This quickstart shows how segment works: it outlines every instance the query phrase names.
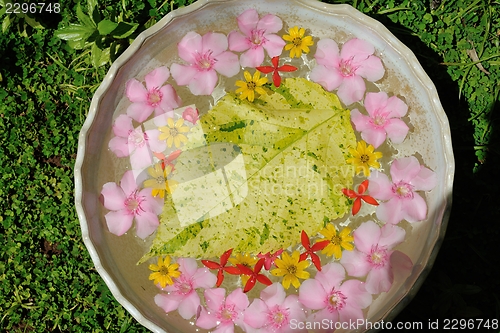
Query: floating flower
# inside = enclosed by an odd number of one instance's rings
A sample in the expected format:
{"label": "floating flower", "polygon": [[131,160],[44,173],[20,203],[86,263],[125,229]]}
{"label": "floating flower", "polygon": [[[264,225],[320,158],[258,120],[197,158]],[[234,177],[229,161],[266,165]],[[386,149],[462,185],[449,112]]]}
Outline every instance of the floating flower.
{"label": "floating flower", "polygon": [[[306,319],[305,314],[302,308],[302,304],[298,301],[298,297],[295,295],[286,296],[286,293],[282,285],[278,283],[274,283],[261,291],[260,297],[253,300],[252,304],[248,307],[244,313],[244,322],[251,327],[255,329],[260,329],[259,332],[266,333],[283,333],[291,331],[290,325],[292,320],[298,322],[302,322]],[[297,329],[293,332],[304,333],[308,331],[304,329]]]}
{"label": "floating flower", "polygon": [[368,188],[369,184],[369,180],[364,180],[358,187],[358,192],[353,191],[355,190],[345,189],[347,188],[342,189],[342,192],[347,196],[352,199],[355,199],[353,205],[352,210],[352,214],[355,215],[358,213],[361,207],[361,202],[364,201],[372,205],[376,205],[377,206],[379,205],[377,201],[372,197],[364,194]]}
{"label": "floating flower", "polygon": [[408,107],[402,100],[395,96],[390,97],[384,92],[367,93],[363,103],[369,116],[361,114],[356,108],[351,111],[351,119],[354,124],[357,131],[360,131],[363,139],[377,148],[385,141],[387,136],[390,138],[393,143],[398,144],[403,142],[410,128],[400,118],[406,115]]}
{"label": "floating flower", "polygon": [[310,279],[302,283],[299,290],[299,301],[307,307],[313,310],[320,310],[313,314],[311,320],[315,322],[322,322],[326,320],[331,323],[331,328],[337,322],[355,322],[359,319],[364,319],[363,310],[371,304],[372,300],[372,295],[365,288],[363,282],[353,279],[345,281],[345,272],[344,267],[338,263],[331,263],[324,266],[322,271],[317,273],[314,279]]}
{"label": "floating flower", "polygon": [[353,250],[354,246],[350,243],[355,239],[350,235],[351,230],[349,227],[345,227],[337,236],[337,232],[333,224],[329,223],[319,232],[330,242],[322,251],[322,253],[328,256],[334,255],[336,259],[341,258],[342,254],[342,248],[343,248],[349,251]]}
{"label": "floating flower", "polygon": [[247,309],[249,302],[247,295],[239,288],[235,290],[225,298],[225,289],[222,288],[206,289],[204,295],[208,310],[202,307],[200,313],[196,321],[196,325],[205,329],[210,329],[217,327],[213,332],[217,333],[228,332],[226,333],[234,332],[234,325],[244,325],[243,320],[243,312]]}
{"label": "floating flower", "polygon": [[281,83],[281,78],[279,74],[280,71],[289,72],[296,71],[297,67],[285,64],[286,65],[279,66],[279,57],[277,56],[272,58],[272,62],[273,66],[260,66],[256,67],[257,70],[265,74],[271,73],[272,71],[273,75],[273,82],[276,87],[279,87]]}
{"label": "floating flower", "polygon": [[365,286],[367,291],[372,294],[376,294],[388,291],[392,285],[394,278],[394,271],[405,275],[411,270],[412,264],[411,259],[400,251],[393,251],[392,248],[404,241],[405,235],[404,229],[391,224],[385,224],[381,229],[377,224],[372,221],[367,221],[359,226],[353,233],[356,250],[344,253],[340,262],[344,267],[349,275],[355,277],[362,277],[366,276],[366,281]]}
{"label": "floating flower", "polygon": [[322,250],[331,242],[329,240],[325,240],[317,242],[311,247],[310,244],[310,240],[306,232],[302,229],[301,238],[302,245],[306,251],[300,255],[300,261],[303,261],[307,259],[307,257],[311,257],[311,259],[318,271],[321,271],[321,262],[319,256],[314,253],[314,252]]}
{"label": "floating flower", "polygon": [[148,268],[153,272],[149,275],[149,280],[153,280],[154,284],[159,284],[160,288],[164,288],[168,285],[172,285],[174,283],[172,278],[178,278],[182,273],[178,270],[179,266],[179,263],[172,264],[170,263],[171,259],[168,255],[163,259],[159,256],[157,264],[150,264]]}
{"label": "floating flower", "polygon": [[269,270],[274,263],[277,258],[282,254],[283,250],[282,248],[274,253],[266,252],[268,253],[264,254],[259,253],[257,256],[258,258],[265,259],[264,264],[264,268],[267,270]]}
{"label": "floating flower", "polygon": [[195,32],[191,31],[186,34],[178,44],[178,50],[180,58],[187,62],[189,65],[172,64],[170,69],[173,77],[179,86],[188,85],[190,90],[193,95],[211,95],[218,81],[217,73],[229,77],[236,75],[240,69],[237,55],[231,52],[227,51],[228,45],[227,37],[223,34],[209,32],[202,36]]}
{"label": "floating flower", "polygon": [[239,98],[243,100],[243,99],[247,99],[251,102],[253,102],[255,97],[255,92],[262,94],[266,93],[262,86],[266,83],[268,79],[266,77],[260,78],[260,72],[256,71],[253,76],[247,71],[245,71],[244,74],[246,82],[241,80],[236,81],[236,86],[241,87],[236,90],[236,93],[240,94]]}
{"label": "floating flower", "polygon": [[409,222],[414,222],[424,220],[427,214],[427,206],[425,200],[415,191],[430,191],[437,183],[436,173],[421,165],[413,155],[409,157],[401,158],[393,161],[390,170],[392,181],[384,174],[375,170],[369,178],[370,183],[368,187],[371,195],[375,198],[381,200],[389,200],[386,202],[381,202],[377,208],[376,214],[379,219],[390,224],[396,224],[404,219]]}
{"label": "floating flower", "polygon": [[[228,259],[230,263],[237,267],[242,266],[244,266],[250,269],[258,262],[258,261],[259,260],[249,253],[245,253],[244,255],[241,253],[237,253],[235,257],[234,258],[230,258]],[[246,275],[240,271],[242,282],[243,285],[246,285],[247,282],[250,277],[251,276]]]}
{"label": "floating flower", "polygon": [[181,105],[181,100],[173,88],[170,84],[164,85],[170,75],[168,68],[164,66],[152,71],[145,76],[145,80],[146,88],[142,83],[135,79],[127,80],[125,94],[132,103],[127,109],[127,114],[135,120],[139,122],[145,121],[154,111],[156,116],[168,112]]}
{"label": "floating flower", "polygon": [[171,166],[171,172],[173,172],[176,166],[172,163],[178,158],[182,151],[179,149],[170,153],[168,157],[167,157],[162,153],[154,153],[154,156],[160,160],[162,169],[165,169],[167,166]]}
{"label": "floating flower", "polygon": [[187,107],[183,112],[182,114],[182,118],[185,120],[191,122],[194,126],[196,123],[199,119],[199,113],[197,109],[191,107]]}
{"label": "floating flower", "polygon": [[130,170],[125,172],[120,182],[120,186],[113,182],[109,182],[103,185],[101,193],[104,200],[104,206],[111,211],[106,214],[105,218],[109,231],[118,236],[123,235],[132,225],[134,218],[136,222],[136,230],[137,236],[144,239],[155,231],[159,224],[158,216],[161,212],[163,207],[163,200],[161,199],[152,197],[150,189],[139,190],[133,175],[133,171]]}
{"label": "floating flower", "polygon": [[300,255],[299,251],[294,251],[291,257],[287,252],[283,252],[281,258],[275,260],[275,264],[278,268],[271,270],[271,274],[275,276],[283,276],[282,283],[285,289],[288,289],[291,283],[297,289],[300,285],[299,277],[301,279],[308,279],[310,275],[308,271],[304,271],[309,265],[309,261],[300,261]]}
{"label": "floating flower", "polygon": [[173,145],[178,148],[184,143],[188,141],[187,138],[183,133],[186,133],[190,131],[189,127],[184,126],[184,119],[180,118],[174,123],[173,118],[167,118],[167,126],[163,126],[159,127],[159,131],[161,132],[158,137],[159,140],[166,140],[167,145],[169,148]]}
{"label": "floating flower", "polygon": [[298,28],[298,26],[293,26],[295,27],[289,29],[289,35],[284,35],[283,38],[286,42],[291,42],[285,45],[285,50],[290,51],[290,58],[298,57],[297,58],[301,57],[302,53],[309,53],[309,46],[312,46],[314,44],[313,40],[311,36],[305,36],[304,38],[305,32],[305,28]]}
{"label": "floating flower", "polygon": [[263,284],[268,286],[272,284],[272,282],[265,275],[260,273],[261,270],[264,264],[265,259],[260,259],[256,264],[253,270],[249,268],[245,265],[237,264],[237,266],[242,274],[249,276],[249,278],[244,286],[244,293],[250,291],[255,285],[257,281]]}
{"label": "floating flower", "polygon": [[201,260],[202,263],[207,267],[211,269],[216,269],[218,270],[217,275],[217,279],[216,286],[219,287],[222,283],[224,279],[224,274],[222,273],[227,272],[234,275],[239,275],[240,273],[239,269],[236,267],[230,267],[232,266],[227,267],[226,265],[230,256],[232,252],[232,249],[229,249],[221,256],[220,263],[216,263],[216,262],[208,260]]}
{"label": "floating flower", "polygon": [[190,319],[196,314],[200,305],[200,298],[196,290],[199,288],[207,289],[212,288],[216,282],[215,274],[210,273],[206,267],[198,268],[196,260],[191,258],[178,258],[180,276],[174,280],[173,285],[169,285],[165,289],[169,294],[157,294],[154,299],[156,304],[160,307],[167,313],[177,309],[180,315],[185,319]]}
{"label": "floating flower", "polygon": [[115,135],[109,142],[108,146],[113,153],[118,157],[130,156],[131,165],[133,169],[141,169],[152,164],[153,162],[153,154],[156,152],[163,151],[166,147],[165,143],[158,140],[159,131],[155,129],[143,131],[141,126],[134,128],[132,124],[132,118],[126,115],[120,115],[115,120],[112,128]]}
{"label": "floating flower", "polygon": [[272,58],[281,54],[282,50],[286,43],[283,39],[275,34],[282,29],[282,20],[276,16],[271,14],[265,15],[260,21],[256,9],[248,9],[237,17],[238,26],[241,32],[235,31],[231,32],[228,36],[229,45],[229,49],[233,51],[240,52],[247,51],[240,56],[240,63],[242,67],[256,67],[262,64],[264,57],[264,48],[268,55]]}
{"label": "floating flower", "polygon": [[311,80],[323,86],[326,90],[330,91],[338,89],[337,93],[339,98],[344,104],[349,105],[362,99],[366,90],[366,86],[363,77],[369,81],[377,81],[383,77],[385,70],[380,59],[372,54],[376,51],[371,43],[355,38],[346,42],[343,46],[340,52],[337,43],[330,39],[322,39],[318,42],[315,57],[318,65],[312,69],[310,76]]}
{"label": "floating flower", "polygon": [[353,157],[346,160],[346,162],[355,166],[356,170],[355,172],[358,174],[362,172],[367,178],[370,174],[370,166],[376,169],[380,169],[380,164],[377,160],[383,156],[381,152],[374,152],[374,148],[371,144],[367,146],[365,141],[362,140],[357,143],[357,149],[350,148],[349,151]]}
{"label": "floating flower", "polygon": [[154,166],[148,168],[147,173],[153,178],[143,181],[143,187],[152,189],[151,193],[153,197],[157,197],[164,198],[166,193],[170,194],[174,191],[178,184],[178,182],[172,179],[166,180],[172,171],[172,167],[173,166],[169,165],[164,168],[162,166],[162,162],[154,164]]}

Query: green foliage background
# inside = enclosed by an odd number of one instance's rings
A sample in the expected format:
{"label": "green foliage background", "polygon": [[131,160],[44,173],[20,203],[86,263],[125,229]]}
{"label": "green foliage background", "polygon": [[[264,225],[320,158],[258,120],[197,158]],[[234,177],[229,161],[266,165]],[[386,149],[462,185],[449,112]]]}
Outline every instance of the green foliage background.
{"label": "green foliage background", "polygon": [[[94,21],[107,20],[96,33],[81,43],[62,41],[55,32],[82,21],[76,1],[64,0],[46,2],[60,5],[60,12],[17,15],[4,13],[7,0],[0,0],[0,21],[2,25],[0,41],[0,328],[6,332],[147,332],[115,300],[95,270],[82,240],[73,202],[73,167],[76,156],[78,133],[84,121],[93,93],[103,78],[112,60],[122,52],[136,36],[171,10],[189,4],[192,0],[152,0],[90,1],[99,12]],[[323,1],[331,3],[348,3],[383,23],[414,52],[435,84],[450,121],[457,167],[455,179],[454,204],[446,238],[433,269],[416,297],[395,320],[427,322],[429,318],[500,318],[499,211],[496,200],[499,156],[498,135],[500,76],[500,2],[491,0],[355,0],[351,1]],[[126,37],[111,32],[118,22],[126,22],[135,27]],[[84,0],[81,9],[88,14],[88,4]]]}

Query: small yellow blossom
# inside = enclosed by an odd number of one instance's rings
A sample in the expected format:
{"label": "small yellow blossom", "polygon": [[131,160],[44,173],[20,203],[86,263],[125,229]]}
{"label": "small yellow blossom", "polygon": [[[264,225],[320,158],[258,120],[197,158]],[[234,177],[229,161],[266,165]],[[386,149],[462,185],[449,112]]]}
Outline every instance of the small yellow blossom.
{"label": "small yellow blossom", "polygon": [[287,252],[282,252],[281,258],[275,259],[275,264],[278,268],[271,270],[271,274],[275,276],[283,276],[282,283],[285,289],[288,289],[291,283],[297,289],[300,285],[299,277],[301,279],[308,279],[310,275],[309,272],[303,270],[309,266],[308,260],[300,261],[300,252],[296,250],[292,253],[291,257]]}
{"label": "small yellow blossom", "polygon": [[[258,258],[257,258],[253,256],[249,254],[251,253],[245,253],[244,255],[240,253],[238,253],[234,258],[232,257],[227,260],[235,266],[239,264],[249,268],[253,271],[254,265],[258,262]],[[241,275],[242,285],[245,286],[247,282],[250,277],[244,274]]]}
{"label": "small yellow blossom", "polygon": [[167,285],[171,285],[174,283],[172,278],[177,278],[182,274],[178,269],[180,265],[176,263],[174,264],[170,264],[171,257],[167,255],[163,261],[161,257],[158,257],[158,264],[150,264],[148,268],[153,272],[149,275],[149,280],[154,280],[154,284],[160,284],[161,288],[165,288]]}
{"label": "small yellow blossom", "polygon": [[255,92],[262,95],[266,93],[262,87],[268,80],[266,77],[260,78],[260,72],[256,71],[252,77],[248,71],[244,71],[244,76],[247,82],[240,80],[236,81],[236,86],[240,87],[236,91],[237,94],[240,94],[239,98],[243,100],[244,99],[248,99],[248,101],[253,102],[255,98]]}
{"label": "small yellow blossom", "polygon": [[367,178],[370,174],[370,167],[376,168],[376,169],[380,168],[380,164],[377,160],[383,156],[381,152],[374,152],[374,147],[371,145],[367,145],[365,141],[358,141],[356,149],[350,148],[349,151],[353,157],[349,158],[346,162],[355,166],[357,175],[362,171]]}
{"label": "small yellow blossom", "polygon": [[159,196],[160,198],[164,198],[166,193],[170,194],[174,191],[178,184],[178,182],[174,180],[166,180],[172,171],[172,165],[167,165],[163,170],[160,162],[147,169],[148,174],[153,178],[148,179],[143,182],[144,187],[152,189],[152,196],[155,197]]}
{"label": "small yellow blossom", "polygon": [[[351,231],[350,227],[345,227],[337,236],[337,231],[333,225],[329,223],[320,232],[326,239],[330,240],[330,244],[327,245],[322,251],[322,253],[328,256],[334,255],[336,259],[340,259],[342,255],[342,248],[351,251],[355,247],[351,243],[355,239],[350,235]],[[325,241],[322,239],[318,241]]]}
{"label": "small yellow blossom", "polygon": [[181,133],[186,133],[190,130],[188,126],[184,126],[184,119],[182,118],[178,119],[174,124],[173,118],[168,118],[167,122],[167,126],[163,126],[158,128],[161,133],[158,137],[159,140],[166,140],[167,146],[170,148],[173,144],[178,148],[184,143],[188,141],[186,136]]}
{"label": "small yellow blossom", "polygon": [[305,31],[304,27],[299,29],[296,25],[293,28],[289,29],[289,35],[284,35],[283,38],[286,42],[291,42],[285,45],[285,50],[290,51],[290,58],[298,57],[297,58],[301,57],[302,53],[309,53],[309,46],[312,46],[314,43],[312,37],[308,36],[304,37]]}

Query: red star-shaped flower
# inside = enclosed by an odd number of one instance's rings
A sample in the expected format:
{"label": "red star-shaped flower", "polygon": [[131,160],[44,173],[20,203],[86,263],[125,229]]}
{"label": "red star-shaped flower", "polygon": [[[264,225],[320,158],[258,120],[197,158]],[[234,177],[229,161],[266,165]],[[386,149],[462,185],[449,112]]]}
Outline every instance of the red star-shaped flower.
{"label": "red star-shaped flower", "polygon": [[369,182],[369,180],[364,180],[358,187],[358,191],[356,192],[353,190],[344,188],[342,191],[345,195],[352,199],[355,199],[353,205],[352,210],[352,214],[355,215],[358,213],[361,207],[362,200],[372,205],[378,206],[378,202],[372,197],[368,195],[364,195],[364,194],[368,188]]}
{"label": "red star-shaped flower", "polygon": [[281,83],[281,78],[279,74],[279,72],[292,72],[297,70],[297,67],[285,64],[286,65],[279,66],[279,56],[276,56],[271,59],[273,66],[260,66],[256,67],[257,70],[265,74],[271,73],[272,71],[273,75],[273,82],[276,87],[279,87]]}
{"label": "red star-shaped flower", "polygon": [[236,264],[242,274],[248,275],[250,277],[245,285],[243,292],[245,293],[251,290],[255,285],[257,281],[263,284],[268,286],[272,284],[272,281],[260,272],[264,264],[265,260],[266,259],[262,258],[256,264],[253,271],[249,268],[240,264]]}
{"label": "red star-shaped flower", "polygon": [[172,166],[172,172],[174,169],[174,165],[172,162],[176,159],[178,158],[182,151],[179,149],[173,152],[167,157],[162,153],[153,152],[154,156],[161,160],[162,165],[162,169],[166,169],[164,168],[168,165]]}
{"label": "red star-shaped flower", "polygon": [[307,234],[303,229],[301,235],[301,240],[302,244],[306,251],[300,255],[300,261],[306,260],[308,256],[310,256],[312,261],[316,267],[318,271],[321,271],[321,264],[319,256],[314,253],[314,252],[319,251],[325,248],[330,242],[330,240],[326,240],[315,243],[311,248],[310,244],[310,240]]}
{"label": "red star-shaped flower", "polygon": [[269,270],[274,263],[275,260],[280,256],[283,251],[283,249],[281,249],[272,254],[269,252],[265,253],[267,254],[263,254],[259,253],[257,256],[258,258],[265,259],[264,265],[264,269]]}
{"label": "red star-shaped flower", "polygon": [[219,287],[222,283],[224,279],[224,277],[223,273],[226,272],[233,275],[237,275],[241,274],[240,269],[237,268],[239,267],[230,266],[226,267],[227,262],[231,254],[233,249],[230,249],[227,251],[221,256],[220,263],[217,263],[213,261],[205,260],[201,260],[201,261],[204,265],[210,269],[216,269],[218,270],[217,277],[217,281],[216,286]]}

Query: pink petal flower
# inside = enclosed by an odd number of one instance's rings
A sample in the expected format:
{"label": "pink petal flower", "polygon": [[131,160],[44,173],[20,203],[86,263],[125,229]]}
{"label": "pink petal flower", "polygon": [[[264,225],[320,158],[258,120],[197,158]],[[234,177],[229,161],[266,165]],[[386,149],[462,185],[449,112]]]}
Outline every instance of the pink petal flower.
{"label": "pink petal flower", "polygon": [[154,110],[156,116],[178,107],[182,102],[171,85],[163,85],[169,77],[170,73],[167,67],[160,67],[145,75],[146,88],[142,83],[135,79],[131,79],[127,81],[125,94],[132,103],[127,109],[127,113],[130,117],[139,122],[145,121],[151,114]]}
{"label": "pink petal flower", "polygon": [[382,63],[379,58],[373,55],[375,48],[369,43],[359,39],[352,39],[344,44],[339,55],[339,48],[335,41],[328,39],[323,39],[318,42],[315,57],[318,65],[311,70],[310,79],[320,84],[328,91],[338,89],[338,96],[344,104],[349,105],[362,99],[364,95],[366,88],[363,78],[373,82],[381,79],[385,72]]}
{"label": "pink petal flower", "polygon": [[400,118],[406,115],[408,108],[406,104],[396,96],[389,97],[385,92],[380,92],[376,93],[367,93],[365,98],[364,103],[368,116],[363,115],[355,108],[351,113],[351,119],[357,131],[360,131],[363,139],[377,148],[384,142],[387,136],[395,143],[401,143],[406,138],[409,128]]}
{"label": "pink petal flower", "polygon": [[199,119],[199,113],[197,109],[191,107],[187,107],[183,112],[182,114],[182,118],[185,120],[190,122],[194,125],[196,124]]}
{"label": "pink petal flower", "polygon": [[247,51],[240,56],[240,64],[244,67],[256,67],[263,63],[264,57],[264,49],[271,58],[280,55],[286,43],[283,39],[275,34],[282,29],[282,22],[280,18],[272,14],[267,14],[259,20],[258,12],[254,9],[248,9],[237,17],[238,26],[241,32],[235,31],[231,32],[228,36],[229,45],[229,49],[233,51],[240,52]]}
{"label": "pink petal flower", "polygon": [[136,224],[136,233],[141,238],[145,238],[154,232],[159,224],[158,216],[163,206],[163,199],[152,197],[150,191],[146,190],[139,191],[132,169],[124,173],[119,186],[114,183],[108,183],[104,184],[101,193],[104,199],[104,204],[107,209],[113,210],[105,215],[105,219],[110,232],[120,236],[130,229],[135,218]]}
{"label": "pink petal flower", "polygon": [[217,73],[229,77],[236,75],[240,69],[238,58],[235,54],[227,51],[228,45],[227,37],[223,34],[210,32],[202,36],[192,31],[186,34],[178,44],[178,49],[179,55],[188,65],[171,64],[171,73],[178,85],[188,85],[191,91],[195,95],[210,95],[213,91],[218,81]]}

